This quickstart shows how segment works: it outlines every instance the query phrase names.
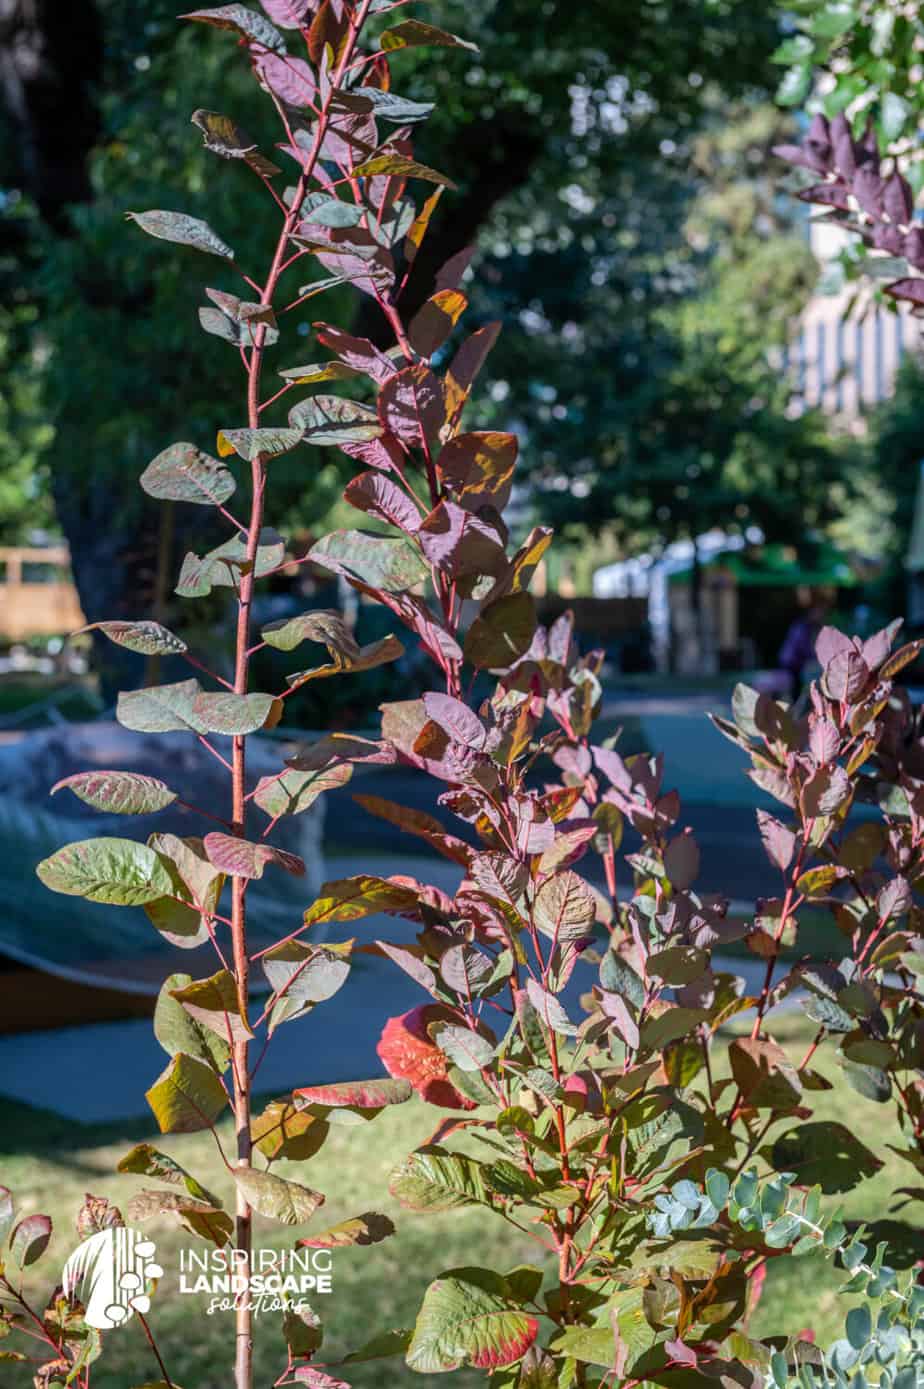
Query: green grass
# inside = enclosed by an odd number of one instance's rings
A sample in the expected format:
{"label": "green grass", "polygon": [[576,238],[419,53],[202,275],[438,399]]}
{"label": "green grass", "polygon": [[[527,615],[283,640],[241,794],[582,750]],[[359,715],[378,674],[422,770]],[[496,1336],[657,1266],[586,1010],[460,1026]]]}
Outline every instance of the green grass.
{"label": "green grass", "polygon": [[[331,1361],[378,1330],[410,1325],[427,1282],[445,1268],[470,1263],[510,1268],[522,1261],[535,1261],[530,1240],[481,1210],[422,1216],[402,1211],[387,1193],[388,1171],[401,1156],[428,1137],[442,1116],[416,1101],[389,1111],[370,1126],[340,1128],[310,1164],[279,1164],[279,1170],[328,1193],[327,1204],[311,1223],[315,1229],[370,1209],[390,1214],[399,1229],[395,1237],[377,1246],[337,1251],[333,1263],[333,1293],[316,1300],[326,1326],[326,1347]],[[22,1212],[46,1211],[54,1218],[55,1234],[40,1277],[29,1279],[38,1297],[47,1292],[76,1241],[73,1220],[86,1191],[123,1203],[148,1180],[114,1173],[117,1161],[132,1144],[145,1139],[158,1144],[231,1204],[232,1186],[209,1133],[161,1138],[147,1122],[81,1126],[11,1102],[0,1101],[0,1181],[14,1190]],[[231,1327],[229,1313],[205,1314],[206,1297],[177,1295],[178,1251],[194,1242],[165,1219],[150,1224],[166,1274],[155,1300],[151,1319],[170,1374],[185,1389],[228,1389]],[[907,1183],[912,1170],[884,1148],[897,1132],[892,1106],[877,1106],[844,1089],[832,1051],[820,1051],[817,1069],[838,1084],[835,1090],[807,1095],[817,1118],[844,1122],[884,1160],[883,1168],[854,1191],[829,1199],[830,1206],[842,1201],[847,1218],[872,1220],[884,1217],[894,1188]],[[760,1335],[812,1326],[823,1344],[840,1331],[846,1304],[839,1305],[835,1290],[842,1279],[822,1260],[779,1261],[772,1264],[753,1328]],[[134,1321],[108,1337],[104,1356],[93,1371],[93,1389],[131,1389],[159,1376],[138,1324]],[[351,1368],[347,1376],[357,1388],[439,1385],[442,1379],[412,1375],[399,1360]],[[258,1327],[256,1385],[269,1389],[285,1360],[277,1317],[268,1315]],[[775,1031],[795,1058],[803,1055],[814,1028],[799,1014],[782,1017]],[[292,1247],[293,1234],[262,1221],[257,1237],[261,1247]],[[4,1366],[3,1383],[13,1389],[28,1389],[32,1377],[25,1366]],[[459,1373],[452,1382],[466,1389],[485,1382],[478,1374]],[[224,1124],[221,1137],[230,1147],[230,1125]]]}

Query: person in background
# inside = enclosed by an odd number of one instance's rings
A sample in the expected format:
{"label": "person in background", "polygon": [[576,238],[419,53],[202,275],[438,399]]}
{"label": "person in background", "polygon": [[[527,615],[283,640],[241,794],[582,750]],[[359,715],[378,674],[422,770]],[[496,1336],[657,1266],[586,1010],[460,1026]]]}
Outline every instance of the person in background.
{"label": "person in background", "polygon": [[794,704],[802,692],[805,668],[814,658],[815,642],[825,620],[826,611],[823,605],[816,602],[802,612],[794,619],[786,633],[778,658],[779,665],[789,677],[791,699]]}

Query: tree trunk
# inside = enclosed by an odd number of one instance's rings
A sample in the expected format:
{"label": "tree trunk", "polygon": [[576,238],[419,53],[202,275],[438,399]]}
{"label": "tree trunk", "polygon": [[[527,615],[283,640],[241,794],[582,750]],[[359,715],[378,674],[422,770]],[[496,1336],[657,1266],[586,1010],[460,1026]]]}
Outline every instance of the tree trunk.
{"label": "tree trunk", "polygon": [[22,179],[45,221],[59,233],[67,230],[67,207],[92,199],[88,157],[99,137],[101,124],[95,95],[103,72],[103,24],[92,0],[0,0],[0,95],[18,130]]}

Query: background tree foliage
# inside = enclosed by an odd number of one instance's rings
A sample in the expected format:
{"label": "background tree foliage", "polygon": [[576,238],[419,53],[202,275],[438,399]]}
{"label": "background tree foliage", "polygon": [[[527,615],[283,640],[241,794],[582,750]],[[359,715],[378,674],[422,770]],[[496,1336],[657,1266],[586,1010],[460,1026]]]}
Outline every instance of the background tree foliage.
{"label": "background tree foliage", "polygon": [[[418,149],[424,161],[437,149],[462,192],[436,219],[403,302],[422,302],[445,259],[476,242],[483,266],[472,307],[481,318],[503,317],[507,328],[490,366],[494,416],[524,433],[530,508],[582,536],[590,526],[624,549],[637,549],[717,524],[788,535],[841,514],[850,491],[849,469],[811,418],[787,419],[787,389],[766,355],[804,299],[814,271],[800,231],[780,241],[780,212],[763,181],[779,123],[766,101],[778,79],[779,16],[773,3],[737,0],[588,3],[579,18],[564,0],[437,0],[431,21],[477,33],[485,66],[447,50],[441,65],[439,102]],[[252,93],[213,34],[176,23],[168,0],[100,0],[64,7],[47,0],[9,0],[3,11],[8,55],[0,72],[7,124],[0,165],[3,302],[14,305],[6,323],[6,354],[22,403],[0,419],[0,449],[17,460],[0,500],[7,535],[35,524],[45,451],[55,450],[54,508],[71,547],[87,616],[126,614],[129,591],[158,599],[158,558],[185,540],[137,497],[129,481],[154,452],[154,440],[183,427],[205,445],[226,417],[223,382],[227,348],[212,338],[188,337],[190,305],[185,276],[125,230],[121,216],[140,201],[203,211],[199,135],[187,120],[192,108],[219,103],[243,125],[260,125]],[[290,521],[311,528],[339,495],[339,468],[318,456],[315,466],[289,466],[284,483]],[[230,163],[219,175],[220,227],[247,266],[258,189]],[[338,311],[330,298],[305,305],[302,327]],[[426,59],[409,53],[402,90],[418,97],[415,73]],[[376,308],[366,306],[356,328],[378,336]],[[164,369],[150,379],[154,350]]]}

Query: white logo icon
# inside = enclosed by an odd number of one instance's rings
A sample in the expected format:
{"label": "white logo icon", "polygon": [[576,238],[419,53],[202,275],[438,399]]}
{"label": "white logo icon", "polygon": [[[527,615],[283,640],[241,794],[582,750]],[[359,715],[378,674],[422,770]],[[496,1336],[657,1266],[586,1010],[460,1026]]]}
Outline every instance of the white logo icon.
{"label": "white logo icon", "polygon": [[150,1309],[150,1298],[145,1290],[147,1280],[163,1277],[163,1269],[153,1260],[157,1250],[154,1242],[132,1227],[118,1226],[107,1228],[91,1236],[70,1255],[63,1268],[63,1289],[66,1297],[79,1296],[86,1308],[85,1321],[99,1330],[109,1330],[126,1322],[135,1311],[144,1314]]}

